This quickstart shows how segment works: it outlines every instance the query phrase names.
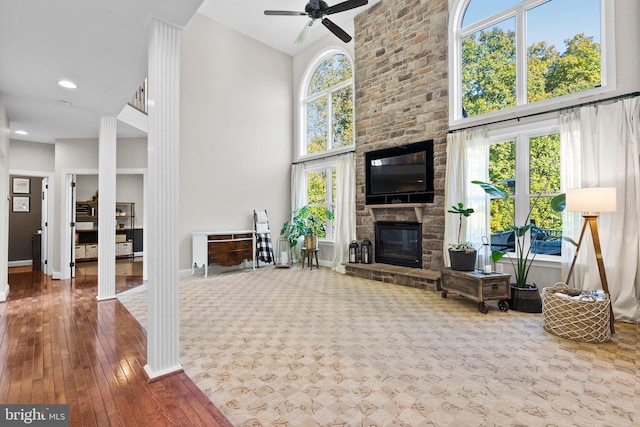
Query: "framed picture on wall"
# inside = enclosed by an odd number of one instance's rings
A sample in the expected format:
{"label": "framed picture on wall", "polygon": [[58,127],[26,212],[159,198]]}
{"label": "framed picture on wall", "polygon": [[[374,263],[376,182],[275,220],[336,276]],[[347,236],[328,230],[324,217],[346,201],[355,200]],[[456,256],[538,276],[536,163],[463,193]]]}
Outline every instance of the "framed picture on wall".
{"label": "framed picture on wall", "polygon": [[13,206],[12,208],[13,212],[30,212],[30,197],[26,196],[14,196],[13,199]]}
{"label": "framed picture on wall", "polygon": [[16,194],[30,194],[30,179],[26,178],[13,178],[13,193]]}

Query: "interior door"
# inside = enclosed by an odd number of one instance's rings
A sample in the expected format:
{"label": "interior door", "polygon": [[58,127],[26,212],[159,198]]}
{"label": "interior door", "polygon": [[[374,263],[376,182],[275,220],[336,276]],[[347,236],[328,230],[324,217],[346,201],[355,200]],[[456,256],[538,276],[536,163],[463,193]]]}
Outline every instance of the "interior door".
{"label": "interior door", "polygon": [[41,270],[46,276],[48,273],[48,254],[47,250],[48,246],[48,177],[44,177],[42,180],[42,201],[41,224]]}

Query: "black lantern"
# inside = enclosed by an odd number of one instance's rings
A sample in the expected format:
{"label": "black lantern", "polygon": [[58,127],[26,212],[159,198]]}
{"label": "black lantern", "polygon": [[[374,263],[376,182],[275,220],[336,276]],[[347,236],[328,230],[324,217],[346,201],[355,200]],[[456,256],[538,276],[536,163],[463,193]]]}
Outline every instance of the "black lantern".
{"label": "black lantern", "polygon": [[361,262],[367,264],[373,263],[372,262],[372,246],[371,241],[366,238],[362,241],[361,248]]}
{"label": "black lantern", "polygon": [[349,263],[357,263],[358,261],[358,253],[359,247],[358,243],[354,240],[349,244]]}

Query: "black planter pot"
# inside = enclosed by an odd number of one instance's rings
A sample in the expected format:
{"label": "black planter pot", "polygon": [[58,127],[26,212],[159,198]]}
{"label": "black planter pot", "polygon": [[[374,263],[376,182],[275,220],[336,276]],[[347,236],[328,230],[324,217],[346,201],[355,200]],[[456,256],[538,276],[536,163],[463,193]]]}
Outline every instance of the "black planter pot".
{"label": "black planter pot", "polygon": [[451,264],[451,269],[459,271],[472,271],[475,269],[476,259],[476,255],[477,253],[474,249],[472,252],[468,252],[461,250],[457,250],[449,249],[449,253]]}
{"label": "black planter pot", "polygon": [[517,311],[529,313],[542,313],[542,301],[540,293],[538,289],[535,285],[527,285],[527,287],[518,287],[514,284],[511,284],[511,298],[509,301],[509,308]]}

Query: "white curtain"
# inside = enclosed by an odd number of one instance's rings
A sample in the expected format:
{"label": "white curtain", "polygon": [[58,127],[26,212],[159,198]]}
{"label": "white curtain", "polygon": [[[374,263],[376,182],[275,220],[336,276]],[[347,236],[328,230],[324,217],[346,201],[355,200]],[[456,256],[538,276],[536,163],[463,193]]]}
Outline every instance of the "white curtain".
{"label": "white curtain", "polygon": [[[291,212],[300,208],[306,204],[306,181],[305,172],[306,166],[301,163],[292,165],[291,180]],[[299,259],[300,250],[297,246],[291,250],[291,255],[293,259]]]}
{"label": "white curtain", "polygon": [[[577,188],[581,187],[582,166],[580,143],[580,126],[579,113],[575,111],[570,111],[560,115],[560,147],[561,169],[561,191],[565,191],[569,188]],[[563,235],[573,237],[577,241],[583,222],[582,216],[578,213],[568,212],[563,212]],[[567,277],[569,268],[575,254],[575,246],[567,241],[562,241],[562,274],[563,280]],[[574,278],[580,276],[584,273],[581,266],[585,264],[576,264]],[[582,253],[580,255],[584,256],[586,254]]]}
{"label": "white curtain", "polygon": [[[602,213],[598,219],[598,227],[609,289],[615,318],[621,320],[640,321],[640,276],[638,269],[640,258],[640,168],[639,164],[640,138],[640,103],[638,97],[609,104],[585,107],[576,112],[563,113],[561,124],[561,145],[569,156],[563,159],[564,188],[610,186],[617,188],[617,211],[610,213]],[[601,284],[591,236],[587,230],[580,250],[571,286],[587,290],[601,289]],[[583,220],[578,213],[578,218],[568,218],[565,233],[577,241]],[[564,255],[563,262],[571,262]]]}
{"label": "white curtain", "polygon": [[334,239],[334,256],[332,265],[332,269],[343,274],[347,271],[342,264],[348,261],[348,246],[351,241],[356,239],[356,222],[355,199],[355,153],[349,153],[339,157],[336,170],[336,209]]}
{"label": "white curtain", "polygon": [[[482,256],[482,236],[489,238],[489,211],[488,198],[480,186],[470,183],[474,180],[488,181],[488,159],[489,141],[486,128],[481,129],[452,133],[447,135],[445,185],[445,210],[449,210],[451,206],[456,205],[461,202],[468,208],[473,208],[475,212],[468,218],[463,217],[460,241],[471,241]],[[448,251],[451,243],[455,243],[458,239],[459,215],[446,213],[445,218],[445,224],[443,253],[446,266],[450,266]]]}
{"label": "white curtain", "polygon": [[292,165],[291,182],[291,211],[296,210],[304,206],[306,197],[305,172],[305,165],[301,163]]}

